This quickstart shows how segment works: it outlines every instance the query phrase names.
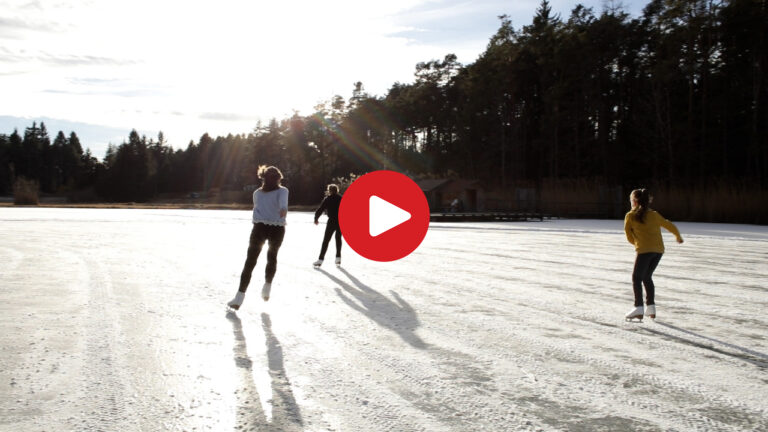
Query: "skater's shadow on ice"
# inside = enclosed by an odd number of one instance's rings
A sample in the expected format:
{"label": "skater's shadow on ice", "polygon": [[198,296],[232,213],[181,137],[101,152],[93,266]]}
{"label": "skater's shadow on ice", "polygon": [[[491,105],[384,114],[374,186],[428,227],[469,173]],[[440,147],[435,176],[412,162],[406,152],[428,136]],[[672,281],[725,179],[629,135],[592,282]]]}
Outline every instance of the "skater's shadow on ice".
{"label": "skater's shadow on ice", "polygon": [[694,337],[708,341],[745,353],[745,354],[736,353],[721,349],[714,346],[709,346],[704,343],[694,340],[660,331],[655,331],[649,328],[644,328],[644,330],[662,335],[696,347],[703,348],[746,361],[762,368],[768,368],[768,355],[763,353],[746,348],[703,335],[666,323],[657,321],[656,324]]}
{"label": "skater's shadow on ice", "polygon": [[[419,327],[420,323],[414,309],[395,292],[389,291],[396,301],[391,300],[363,283],[344,269],[338,269],[352,282],[354,286],[321,269],[318,270],[341,287],[336,289],[337,296],[349,306],[366,316],[380,326],[389,329],[397,334],[406,342],[416,348],[424,349],[429,346],[415,334],[415,330]],[[350,298],[345,293],[351,295],[356,301]]]}
{"label": "skater's shadow on ice", "polygon": [[253,429],[257,430],[272,429],[284,431],[294,431],[303,430],[303,420],[284,369],[284,362],[281,344],[272,331],[270,316],[265,313],[261,313],[262,327],[266,342],[268,371],[271,390],[271,399],[265,402],[261,400],[256,384],[253,368],[254,363],[248,353],[245,336],[240,318],[233,312],[228,312],[226,316],[232,322],[235,341],[233,351],[235,363],[240,373],[239,377],[241,386],[236,390],[237,408],[236,429],[248,430]]}

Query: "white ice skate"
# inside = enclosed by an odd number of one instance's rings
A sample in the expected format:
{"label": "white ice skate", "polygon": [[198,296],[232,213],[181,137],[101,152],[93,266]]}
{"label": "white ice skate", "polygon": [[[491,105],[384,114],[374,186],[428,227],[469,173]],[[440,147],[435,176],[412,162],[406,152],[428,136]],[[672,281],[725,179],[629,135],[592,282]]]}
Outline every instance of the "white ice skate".
{"label": "white ice skate", "polygon": [[643,318],[644,313],[643,306],[638,306],[625,315],[625,320],[628,321],[634,321],[636,320],[641,322]]}
{"label": "white ice skate", "polygon": [[341,257],[336,257],[335,259],[335,263],[337,267],[340,267],[341,265]]}
{"label": "white ice skate", "polygon": [[244,297],[245,293],[238,291],[235,297],[226,304],[231,308],[235,310],[239,310],[239,308],[242,304],[244,300]]}
{"label": "white ice skate", "polygon": [[647,316],[651,318],[651,319],[655,319],[656,317],[656,310],[655,305],[648,305],[646,308],[645,312],[645,316]]}
{"label": "white ice skate", "polygon": [[265,282],[262,289],[262,297],[264,301],[268,301],[270,297],[271,285],[271,283]]}
{"label": "white ice skate", "polygon": [[323,259],[319,259],[313,263],[314,268],[318,268],[322,265],[323,261]]}

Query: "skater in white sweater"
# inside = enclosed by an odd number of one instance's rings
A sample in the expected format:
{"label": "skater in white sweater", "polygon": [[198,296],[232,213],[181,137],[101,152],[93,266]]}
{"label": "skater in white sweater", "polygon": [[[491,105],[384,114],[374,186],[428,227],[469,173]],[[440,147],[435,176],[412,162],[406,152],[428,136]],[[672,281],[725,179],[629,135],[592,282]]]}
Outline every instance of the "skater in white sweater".
{"label": "skater in white sweater", "polygon": [[273,166],[268,167],[262,166],[259,170],[259,177],[262,181],[262,186],[253,193],[253,223],[247,256],[241,275],[239,289],[234,298],[228,302],[228,306],[236,310],[241,306],[251,278],[252,272],[265,242],[269,243],[267,254],[267,263],[265,273],[265,282],[262,289],[262,298],[267,302],[270,297],[271,286],[277,267],[277,255],[285,234],[285,230],[289,190],[280,184],[283,176],[279,169]]}

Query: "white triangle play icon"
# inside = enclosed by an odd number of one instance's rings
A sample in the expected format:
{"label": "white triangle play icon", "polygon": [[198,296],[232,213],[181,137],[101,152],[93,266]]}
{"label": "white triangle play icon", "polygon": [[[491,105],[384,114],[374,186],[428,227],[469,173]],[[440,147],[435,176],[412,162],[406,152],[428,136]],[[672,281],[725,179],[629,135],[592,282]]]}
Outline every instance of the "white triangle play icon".
{"label": "white triangle play icon", "polygon": [[369,232],[370,236],[375,237],[405,222],[411,218],[411,214],[404,210],[372,194],[369,200]]}

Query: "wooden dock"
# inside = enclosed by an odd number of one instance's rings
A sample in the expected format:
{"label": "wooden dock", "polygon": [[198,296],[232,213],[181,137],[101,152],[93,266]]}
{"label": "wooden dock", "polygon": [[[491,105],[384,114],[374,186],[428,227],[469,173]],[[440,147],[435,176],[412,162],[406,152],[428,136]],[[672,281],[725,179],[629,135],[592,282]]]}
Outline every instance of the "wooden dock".
{"label": "wooden dock", "polygon": [[542,220],[546,217],[540,213],[528,212],[507,212],[491,211],[487,212],[456,212],[430,213],[430,222],[466,222],[489,221],[519,221]]}

